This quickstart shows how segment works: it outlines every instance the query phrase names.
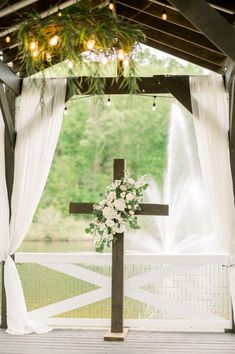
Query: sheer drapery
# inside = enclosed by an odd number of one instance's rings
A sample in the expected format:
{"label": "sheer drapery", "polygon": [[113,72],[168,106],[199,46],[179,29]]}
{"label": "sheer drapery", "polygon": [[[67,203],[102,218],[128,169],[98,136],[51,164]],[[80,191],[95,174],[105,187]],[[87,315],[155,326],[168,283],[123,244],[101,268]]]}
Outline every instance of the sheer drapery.
{"label": "sheer drapery", "polygon": [[[199,156],[204,184],[207,195],[208,203],[215,233],[217,235],[224,250],[230,253],[233,263],[235,256],[235,214],[232,177],[231,173],[228,138],[229,123],[228,102],[226,93],[224,87],[223,78],[220,76],[204,76],[200,77],[190,77],[190,85],[192,106]],[[235,304],[235,270],[231,268],[230,284],[233,301],[233,307]]]}
{"label": "sheer drapery", "polygon": [[[16,267],[10,256],[14,253],[21,243],[27,232],[43,191],[50,168],[55,150],[61,127],[65,103],[66,79],[49,79],[45,81],[44,93],[43,95],[44,105],[41,104],[41,93],[40,85],[33,83],[33,79],[24,80],[19,111],[16,116],[16,123],[17,139],[15,151],[15,163],[14,180],[12,196],[12,214],[10,224],[7,229],[5,218],[3,222],[5,233],[3,237],[4,241],[1,244],[1,260],[5,261],[4,273],[5,277],[5,285],[7,304],[7,321],[8,327],[7,332],[11,334],[21,334],[34,332],[39,333],[44,333],[50,329],[32,321],[28,318],[22,287]],[[3,209],[6,215],[8,206],[8,201]],[[4,158],[0,155],[0,164]],[[2,185],[0,191],[2,193],[1,189],[6,190]],[[5,182],[0,180],[1,184]]]}

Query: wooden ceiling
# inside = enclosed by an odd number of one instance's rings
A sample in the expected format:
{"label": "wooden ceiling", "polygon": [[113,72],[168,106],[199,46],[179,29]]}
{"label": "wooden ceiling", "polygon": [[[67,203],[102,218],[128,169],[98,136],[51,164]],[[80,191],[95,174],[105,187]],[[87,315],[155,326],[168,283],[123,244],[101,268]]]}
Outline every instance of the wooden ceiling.
{"label": "wooden ceiling", "polygon": [[[224,73],[228,65],[235,62],[235,31],[234,27],[235,19],[235,2],[230,0],[212,0],[208,1],[202,0],[170,0],[166,1],[144,0],[117,0],[115,2],[117,15],[132,23],[139,24],[145,33],[146,37],[146,44],[152,47],[173,55],[177,57],[219,73]],[[71,6],[76,0],[45,0],[2,0],[0,3],[0,50],[2,53],[2,60],[12,66],[14,71],[18,71],[19,67],[19,58],[17,58],[18,49],[17,42],[17,27],[21,21],[23,21],[26,13],[35,10],[43,16],[48,16],[52,11],[57,12],[59,3],[60,8]],[[96,7],[99,4],[107,6],[107,1],[92,1]],[[161,17],[164,9],[167,11],[167,20],[163,21]],[[10,43],[6,43],[5,38],[8,33],[10,34],[12,39]]]}

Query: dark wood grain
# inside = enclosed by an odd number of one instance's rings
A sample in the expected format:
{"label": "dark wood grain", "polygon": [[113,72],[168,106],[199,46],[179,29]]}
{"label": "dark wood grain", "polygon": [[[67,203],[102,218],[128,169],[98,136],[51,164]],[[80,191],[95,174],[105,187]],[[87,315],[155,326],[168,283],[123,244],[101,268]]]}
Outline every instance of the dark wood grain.
{"label": "dark wood grain", "polygon": [[[123,289],[124,285],[124,233],[121,234],[116,234],[117,241],[112,244],[112,287],[111,310],[111,333],[123,333],[123,305],[124,293]],[[118,180],[124,177],[125,163],[124,159],[115,159],[113,167],[113,180]]]}
{"label": "dark wood grain", "polygon": [[169,0],[169,3],[174,6],[195,26],[211,41],[228,57],[235,61],[235,28],[204,0],[197,0],[197,7],[194,1],[182,0]]}

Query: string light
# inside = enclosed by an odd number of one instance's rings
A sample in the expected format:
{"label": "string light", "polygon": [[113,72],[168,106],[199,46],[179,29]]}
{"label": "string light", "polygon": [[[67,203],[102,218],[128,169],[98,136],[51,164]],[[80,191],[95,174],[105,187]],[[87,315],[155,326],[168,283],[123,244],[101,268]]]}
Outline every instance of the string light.
{"label": "string light", "polygon": [[108,60],[106,56],[102,58],[102,64],[106,65],[108,62]]}
{"label": "string light", "polygon": [[59,36],[57,35],[53,36],[49,41],[49,45],[52,46],[56,46],[58,44],[59,40]]}
{"label": "string light", "polygon": [[109,9],[110,11],[114,11],[115,10],[115,6],[114,5],[113,0],[110,0],[109,5]]}
{"label": "string light", "polygon": [[57,16],[60,17],[62,16],[62,13],[59,6],[58,5],[58,9]]}
{"label": "string light", "polygon": [[5,42],[8,43],[12,42],[11,41],[11,38],[9,34],[5,37]]}
{"label": "string light", "polygon": [[39,44],[35,41],[32,41],[31,43],[30,41],[29,48],[31,51],[35,51],[37,49],[38,45]]}
{"label": "string light", "polygon": [[109,95],[107,102],[107,106],[111,106],[111,100]]}
{"label": "string light", "polygon": [[68,114],[68,110],[67,106],[65,106],[64,111],[64,115],[67,115]]}
{"label": "string light", "polygon": [[156,111],[156,96],[154,96],[153,99],[152,111]]}
{"label": "string light", "polygon": [[45,55],[47,61],[51,61],[51,55],[48,51]]}
{"label": "string light", "polygon": [[32,56],[36,58],[39,54],[39,51],[38,50],[34,50],[32,53]]}
{"label": "string light", "polygon": [[166,21],[167,19],[167,15],[166,8],[164,8],[161,16],[162,20]]}
{"label": "string light", "polygon": [[120,60],[124,60],[125,58],[125,53],[123,49],[119,49],[118,52],[118,59]]}
{"label": "string light", "polygon": [[89,41],[88,39],[87,46],[88,51],[89,50],[93,50],[95,46],[95,40],[94,39],[90,39]]}
{"label": "string light", "polygon": [[129,63],[129,59],[127,58],[126,57],[123,61],[123,63],[124,67],[128,67]]}

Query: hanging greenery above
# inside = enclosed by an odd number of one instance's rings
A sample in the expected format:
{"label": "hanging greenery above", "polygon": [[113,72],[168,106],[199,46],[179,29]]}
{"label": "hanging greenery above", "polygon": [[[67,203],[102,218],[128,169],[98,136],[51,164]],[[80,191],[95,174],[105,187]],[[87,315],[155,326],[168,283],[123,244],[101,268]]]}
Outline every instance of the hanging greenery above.
{"label": "hanging greenery above", "polygon": [[110,11],[108,7],[96,8],[89,7],[89,2],[78,2],[73,5],[62,10],[58,8],[58,12],[46,17],[42,18],[36,13],[28,14],[27,19],[22,24],[19,29],[19,55],[22,59],[22,66],[26,71],[27,75],[31,75],[39,71],[44,75],[45,69],[59,62],[66,60],[69,70],[72,75],[75,70],[86,68],[88,75],[88,93],[93,94],[104,94],[105,79],[102,78],[102,71],[105,65],[111,62],[115,61],[117,68],[117,72],[120,72],[120,68],[125,68],[125,75],[121,79],[121,87],[128,86],[130,94],[137,90],[136,71],[134,56],[135,51],[139,43],[144,41],[144,35],[142,31],[134,25],[128,23],[116,16],[115,11]]}

